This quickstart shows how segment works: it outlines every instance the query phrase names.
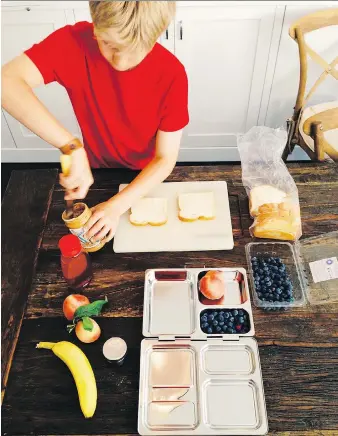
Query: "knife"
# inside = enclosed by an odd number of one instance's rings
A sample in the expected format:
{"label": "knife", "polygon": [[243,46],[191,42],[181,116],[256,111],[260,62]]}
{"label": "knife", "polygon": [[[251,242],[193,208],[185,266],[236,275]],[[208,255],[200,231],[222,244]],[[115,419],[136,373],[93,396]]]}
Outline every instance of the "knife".
{"label": "knife", "polygon": [[[71,166],[71,156],[69,155],[61,154],[60,159],[60,160],[62,172],[66,178],[69,174]],[[66,218],[70,218],[73,214],[73,205],[74,201],[72,200],[66,200],[66,212],[65,214]]]}

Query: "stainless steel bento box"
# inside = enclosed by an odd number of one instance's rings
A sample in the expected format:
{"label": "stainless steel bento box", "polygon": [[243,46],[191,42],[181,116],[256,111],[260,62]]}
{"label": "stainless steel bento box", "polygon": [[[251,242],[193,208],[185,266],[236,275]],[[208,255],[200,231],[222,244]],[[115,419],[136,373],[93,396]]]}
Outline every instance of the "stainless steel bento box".
{"label": "stainless steel bento box", "polygon": [[[141,343],[140,383],[138,421],[138,430],[141,435],[207,435],[211,434],[220,435],[265,435],[268,431],[268,425],[258,348],[254,335],[254,326],[246,271],[241,268],[202,269],[193,268],[189,269],[147,270],[145,276],[143,334],[146,338]],[[221,310],[231,315],[240,311],[246,315],[247,328],[232,333],[225,331],[209,334],[201,326],[201,314],[214,314]],[[199,282],[205,273],[212,270],[223,271],[226,285],[226,295],[219,301],[207,301],[199,290]]]}

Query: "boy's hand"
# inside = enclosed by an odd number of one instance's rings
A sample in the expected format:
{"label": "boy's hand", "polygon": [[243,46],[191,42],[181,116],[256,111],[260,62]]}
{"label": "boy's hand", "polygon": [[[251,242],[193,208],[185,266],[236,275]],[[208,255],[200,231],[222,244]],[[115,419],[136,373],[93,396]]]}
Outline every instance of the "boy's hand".
{"label": "boy's hand", "polygon": [[92,240],[98,241],[104,239],[107,243],[114,237],[117,227],[119,221],[120,215],[116,210],[111,202],[107,201],[99,204],[91,209],[93,213],[91,217],[86,224],[86,232],[84,236],[88,239],[92,238]]}
{"label": "boy's hand", "polygon": [[84,199],[86,196],[90,186],[92,185],[94,181],[85,149],[81,148],[74,151],[71,155],[71,164],[70,171],[69,175],[60,174],[60,183],[66,190],[65,200],[69,200]]}

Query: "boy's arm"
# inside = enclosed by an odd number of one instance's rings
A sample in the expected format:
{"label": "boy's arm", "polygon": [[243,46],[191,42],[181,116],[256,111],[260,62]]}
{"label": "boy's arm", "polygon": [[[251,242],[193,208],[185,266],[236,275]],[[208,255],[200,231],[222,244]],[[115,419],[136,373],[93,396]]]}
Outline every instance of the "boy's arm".
{"label": "boy's arm", "polygon": [[[45,83],[42,74],[33,62],[24,54],[22,54],[2,67],[2,94],[1,99],[2,107],[10,114],[34,133],[55,147],[60,148],[69,142],[74,139],[72,134],[66,129],[59,122],[36,96],[32,89]],[[67,192],[77,199],[85,197],[91,184],[93,183],[93,179],[86,152],[83,148],[74,151],[72,158],[72,164],[69,177],[60,176],[60,183],[66,188]]]}
{"label": "boy's arm", "polygon": [[157,185],[165,180],[171,173],[175,166],[177,160],[182,136],[182,130],[174,132],[168,132],[158,131],[156,139],[156,153],[154,158],[140,173],[125,189],[116,195],[110,200],[112,205],[116,208],[120,215],[127,211],[135,201],[144,196]]}
{"label": "boy's arm", "polygon": [[153,159],[125,189],[106,202],[100,204],[94,208],[94,213],[86,225],[87,231],[87,237],[89,238],[97,234],[96,238],[101,239],[106,236],[108,228],[110,232],[107,241],[113,238],[115,232],[119,217],[125,212],[140,198],[144,196],[157,185],[166,179],[171,173],[176,164],[183,130],[171,132],[158,131],[156,138],[156,153]]}
{"label": "boy's arm", "polygon": [[44,140],[54,146],[59,148],[68,142],[73,139],[73,135],[63,127],[36,96],[33,91],[33,88],[45,84],[42,75],[35,65],[24,53],[17,57],[2,67],[2,106],[5,110],[29,129]]}

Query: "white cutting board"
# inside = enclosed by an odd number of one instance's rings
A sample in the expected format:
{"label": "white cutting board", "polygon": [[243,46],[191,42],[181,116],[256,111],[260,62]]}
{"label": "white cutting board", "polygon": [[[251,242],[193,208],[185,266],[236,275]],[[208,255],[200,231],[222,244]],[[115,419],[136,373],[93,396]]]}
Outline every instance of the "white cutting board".
{"label": "white cutting board", "polygon": [[[162,183],[146,197],[163,197],[168,199],[168,222],[162,226],[135,226],[130,223],[129,218],[130,210],[122,215],[114,239],[114,249],[115,253],[138,252],[184,251],[229,250],[234,247],[227,184],[223,181],[185,182]],[[206,221],[200,220],[193,222],[181,222],[178,217],[178,195],[182,193],[205,192],[214,191],[216,216],[213,220]],[[127,185],[120,185],[121,191]]]}

